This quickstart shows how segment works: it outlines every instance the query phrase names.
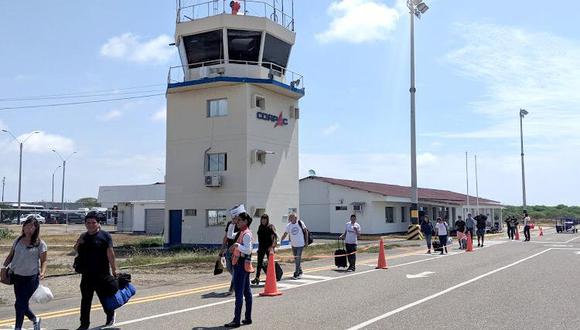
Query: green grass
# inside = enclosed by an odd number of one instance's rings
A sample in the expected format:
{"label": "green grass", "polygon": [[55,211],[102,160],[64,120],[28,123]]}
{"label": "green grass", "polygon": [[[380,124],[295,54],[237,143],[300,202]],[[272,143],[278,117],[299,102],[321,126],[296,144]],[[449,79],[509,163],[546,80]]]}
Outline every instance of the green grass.
{"label": "green grass", "polygon": [[177,250],[175,251],[168,251],[140,252],[138,251],[127,257],[126,259],[119,262],[119,267],[132,267],[156,264],[164,264],[177,266],[184,265],[206,264],[215,262],[218,256],[218,253],[214,251],[193,251]]}
{"label": "green grass", "polygon": [[12,232],[12,231],[7,228],[0,228],[0,240],[7,240],[15,238],[15,236]]}
{"label": "green grass", "polygon": [[157,237],[148,237],[142,238],[134,242],[127,243],[117,246],[120,248],[133,248],[138,249],[156,247],[162,247],[164,242],[163,237],[159,236]]}

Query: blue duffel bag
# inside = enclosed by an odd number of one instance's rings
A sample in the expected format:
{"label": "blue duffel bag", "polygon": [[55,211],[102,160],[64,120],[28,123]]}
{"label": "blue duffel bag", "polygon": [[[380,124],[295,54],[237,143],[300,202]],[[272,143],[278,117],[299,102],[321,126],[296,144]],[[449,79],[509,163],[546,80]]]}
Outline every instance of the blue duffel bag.
{"label": "blue duffel bag", "polygon": [[129,283],[126,287],[117,291],[117,293],[112,296],[104,298],[103,305],[106,310],[115,310],[127,303],[131,297],[135,295],[136,291],[135,287]]}

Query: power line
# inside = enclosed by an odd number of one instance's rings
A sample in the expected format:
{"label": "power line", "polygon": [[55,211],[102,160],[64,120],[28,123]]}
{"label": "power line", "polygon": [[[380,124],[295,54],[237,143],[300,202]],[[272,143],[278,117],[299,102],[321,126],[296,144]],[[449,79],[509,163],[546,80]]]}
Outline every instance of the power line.
{"label": "power line", "polygon": [[162,92],[162,90],[145,90],[141,91],[118,92],[110,93],[102,93],[96,94],[76,95],[50,96],[25,97],[0,99],[0,102],[11,102],[32,101],[38,100],[65,99],[71,99],[93,97],[111,96],[126,95],[137,94],[158,92]]}
{"label": "power line", "polygon": [[81,92],[62,93],[56,94],[37,95],[33,96],[27,96],[11,98],[0,98],[0,101],[9,101],[25,99],[31,99],[47,97],[73,96],[76,95],[84,95],[94,93],[104,93],[108,92],[111,93],[119,91],[124,91],[128,90],[137,89],[147,88],[161,86],[166,86],[166,84],[151,84],[147,85],[129,87],[110,89],[100,90],[96,90]]}
{"label": "power line", "polygon": [[21,106],[9,107],[0,107],[0,111],[8,110],[25,109],[52,107],[65,106],[96,103],[109,102],[123,100],[137,99],[142,98],[146,98],[158,96],[165,95],[165,93],[159,93],[157,94],[152,94],[136,96],[119,98],[106,99],[86,101],[75,102],[61,103],[46,104],[32,105]]}

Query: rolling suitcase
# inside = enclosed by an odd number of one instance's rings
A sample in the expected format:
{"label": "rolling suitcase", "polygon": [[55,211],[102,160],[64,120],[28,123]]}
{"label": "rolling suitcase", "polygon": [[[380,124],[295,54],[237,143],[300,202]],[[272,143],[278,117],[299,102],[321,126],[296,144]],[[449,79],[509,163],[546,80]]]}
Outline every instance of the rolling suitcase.
{"label": "rolling suitcase", "polygon": [[[278,262],[275,262],[276,278],[277,282],[281,280],[283,275],[283,271],[281,267]],[[263,272],[267,275],[267,268],[268,264],[269,263],[265,262],[262,267]]]}
{"label": "rolling suitcase", "polygon": [[346,268],[347,266],[347,260],[346,251],[343,242],[341,245],[341,241],[344,242],[340,239],[337,240],[338,248],[334,253],[335,257],[335,266],[341,268]]}

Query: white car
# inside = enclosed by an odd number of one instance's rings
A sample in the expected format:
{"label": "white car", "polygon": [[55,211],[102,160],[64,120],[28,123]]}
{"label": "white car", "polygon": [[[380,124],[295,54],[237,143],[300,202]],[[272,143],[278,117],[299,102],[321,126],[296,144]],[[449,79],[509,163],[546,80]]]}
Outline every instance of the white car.
{"label": "white car", "polygon": [[46,220],[45,217],[44,217],[39,214],[25,214],[20,217],[20,221],[19,222],[20,224],[24,223],[29,216],[34,216],[39,223],[44,224]]}

